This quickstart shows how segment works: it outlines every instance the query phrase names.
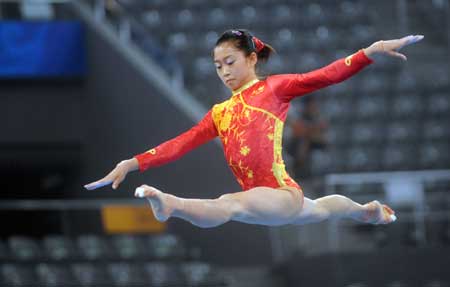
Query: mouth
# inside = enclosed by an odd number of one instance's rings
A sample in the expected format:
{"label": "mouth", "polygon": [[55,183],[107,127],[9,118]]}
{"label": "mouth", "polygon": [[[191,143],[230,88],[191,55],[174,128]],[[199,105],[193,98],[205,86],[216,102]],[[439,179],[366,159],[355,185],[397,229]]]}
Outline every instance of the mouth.
{"label": "mouth", "polygon": [[226,80],[225,81],[226,84],[230,84],[231,81],[232,83],[233,79],[228,79]]}

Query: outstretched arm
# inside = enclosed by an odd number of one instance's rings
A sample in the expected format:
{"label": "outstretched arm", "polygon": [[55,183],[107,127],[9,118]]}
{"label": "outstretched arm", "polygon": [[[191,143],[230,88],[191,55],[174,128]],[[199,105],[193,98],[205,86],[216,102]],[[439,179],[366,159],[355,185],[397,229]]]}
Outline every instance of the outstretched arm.
{"label": "outstretched arm", "polygon": [[378,54],[396,57],[406,60],[406,56],[397,51],[406,46],[417,42],[423,39],[422,35],[415,36],[409,36],[399,39],[384,41],[378,41],[366,48],[360,50],[356,53],[345,58],[339,59],[327,66],[307,73],[286,75],[273,76],[275,86],[273,89],[279,98],[284,102],[289,102],[294,98],[343,81],[354,75],[365,67],[373,62],[372,57]]}
{"label": "outstretched arm", "polygon": [[218,135],[211,116],[211,111],[209,111],[203,119],[194,127],[182,134],[174,138],[163,143],[158,146],[133,157],[138,161],[139,169],[142,172],[149,168],[159,166],[178,159],[188,152],[214,138]]}
{"label": "outstretched arm", "polygon": [[138,170],[143,171],[151,167],[155,167],[176,160],[188,152],[202,144],[203,144],[217,136],[217,132],[214,125],[211,115],[211,111],[209,111],[201,121],[195,126],[184,133],[172,139],[165,142],[160,145],[145,152],[137,155],[130,159],[121,162],[107,175],[103,178],[99,180],[86,185],[85,186],[86,189],[91,190],[107,185],[112,184],[113,189],[116,189],[130,171]]}

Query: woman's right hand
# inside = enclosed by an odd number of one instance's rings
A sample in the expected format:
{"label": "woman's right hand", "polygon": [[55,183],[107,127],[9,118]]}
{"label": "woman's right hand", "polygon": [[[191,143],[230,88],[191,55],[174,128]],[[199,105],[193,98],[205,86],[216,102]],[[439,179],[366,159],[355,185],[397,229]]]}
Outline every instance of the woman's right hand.
{"label": "woman's right hand", "polygon": [[131,159],[122,161],[107,175],[103,178],[97,181],[88,184],[84,186],[87,190],[91,190],[108,185],[112,183],[112,188],[116,190],[119,185],[125,178],[129,171],[138,170],[138,164],[137,159],[133,158]]}
{"label": "woman's right hand", "polygon": [[374,43],[370,46],[364,49],[363,49],[366,56],[370,57],[375,54],[382,54],[390,56],[400,58],[406,62],[407,58],[404,54],[397,52],[404,47],[415,43],[420,41],[425,37],[422,35],[411,35],[398,39],[389,40],[385,41],[381,40]]}

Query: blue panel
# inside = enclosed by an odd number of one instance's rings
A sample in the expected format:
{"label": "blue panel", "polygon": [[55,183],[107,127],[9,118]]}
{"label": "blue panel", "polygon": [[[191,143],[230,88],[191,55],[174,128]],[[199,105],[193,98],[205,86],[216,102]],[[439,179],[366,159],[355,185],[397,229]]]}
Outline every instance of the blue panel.
{"label": "blue panel", "polygon": [[80,22],[68,21],[35,22],[13,21],[0,21],[0,78],[9,78],[74,77],[83,76],[86,71],[85,33],[83,27]]}

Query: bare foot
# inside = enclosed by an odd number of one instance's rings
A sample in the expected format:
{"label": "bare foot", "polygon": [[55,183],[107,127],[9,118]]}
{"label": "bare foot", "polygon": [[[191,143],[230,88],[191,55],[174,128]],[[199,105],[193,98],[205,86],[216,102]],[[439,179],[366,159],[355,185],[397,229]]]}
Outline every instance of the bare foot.
{"label": "bare foot", "polygon": [[371,202],[364,205],[366,209],[366,213],[364,217],[364,222],[368,223],[377,224],[388,224],[394,222],[396,219],[395,213],[389,206],[380,204],[377,200]]}
{"label": "bare foot", "polygon": [[145,198],[149,201],[154,215],[157,220],[163,222],[167,220],[172,214],[175,208],[176,204],[176,198],[169,194],[164,193],[161,191],[153,187],[145,185],[143,185],[135,190],[135,197]]}

